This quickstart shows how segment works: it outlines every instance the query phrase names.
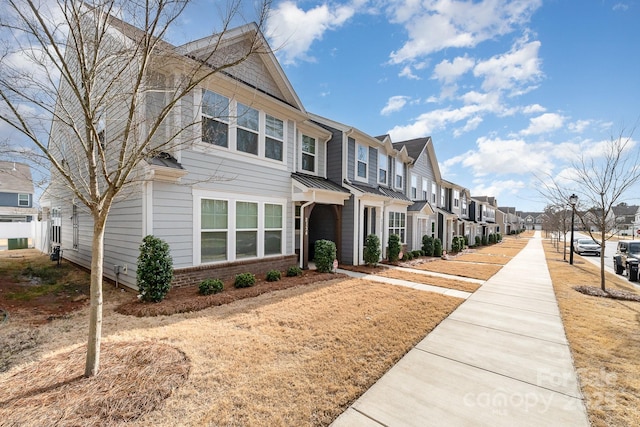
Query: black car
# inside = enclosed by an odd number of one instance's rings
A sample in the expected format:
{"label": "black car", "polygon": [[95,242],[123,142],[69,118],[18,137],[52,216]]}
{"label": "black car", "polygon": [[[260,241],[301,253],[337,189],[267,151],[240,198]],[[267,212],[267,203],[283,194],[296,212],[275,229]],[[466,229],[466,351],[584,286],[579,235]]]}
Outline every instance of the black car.
{"label": "black car", "polygon": [[617,275],[625,273],[629,281],[638,281],[638,266],[640,259],[640,241],[619,241],[617,247],[617,252],[613,258],[614,264],[614,269]]}

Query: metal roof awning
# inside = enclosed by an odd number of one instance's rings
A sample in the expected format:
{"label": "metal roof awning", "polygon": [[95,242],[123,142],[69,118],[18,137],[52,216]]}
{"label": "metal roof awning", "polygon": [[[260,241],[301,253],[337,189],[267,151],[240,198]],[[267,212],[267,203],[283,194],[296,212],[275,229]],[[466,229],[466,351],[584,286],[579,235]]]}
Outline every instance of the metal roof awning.
{"label": "metal roof awning", "polygon": [[319,203],[336,204],[343,205],[346,200],[351,196],[351,193],[345,188],[325,178],[304,174],[295,172],[291,174],[293,186],[293,200],[298,201],[314,201]]}
{"label": "metal roof awning", "polygon": [[435,212],[428,201],[415,201],[412,205],[408,207],[407,211],[410,213],[414,213],[426,215],[431,215]]}

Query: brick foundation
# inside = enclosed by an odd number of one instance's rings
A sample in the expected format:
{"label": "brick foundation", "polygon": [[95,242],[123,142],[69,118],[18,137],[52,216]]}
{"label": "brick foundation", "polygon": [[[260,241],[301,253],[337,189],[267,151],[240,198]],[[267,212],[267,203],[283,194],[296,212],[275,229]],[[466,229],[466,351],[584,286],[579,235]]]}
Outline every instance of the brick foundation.
{"label": "brick foundation", "polygon": [[174,270],[174,278],[172,283],[172,287],[196,286],[203,280],[210,278],[225,280],[235,277],[235,275],[249,272],[257,276],[264,275],[271,270],[275,270],[284,271],[291,266],[298,265],[298,259],[297,255],[285,255],[285,256],[256,259],[193,267],[183,268]]}

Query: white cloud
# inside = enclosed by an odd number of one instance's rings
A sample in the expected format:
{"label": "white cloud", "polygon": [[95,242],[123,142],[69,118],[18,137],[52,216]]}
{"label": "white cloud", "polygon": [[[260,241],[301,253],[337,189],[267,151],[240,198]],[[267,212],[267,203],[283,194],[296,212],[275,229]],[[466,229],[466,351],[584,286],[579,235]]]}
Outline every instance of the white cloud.
{"label": "white cloud", "polygon": [[511,50],[505,54],[497,55],[487,60],[478,62],[474,69],[474,76],[483,78],[482,88],[486,91],[492,91],[496,90],[505,91],[510,91],[514,94],[520,94],[528,91],[527,86],[531,85],[539,80],[542,76],[538,54],[541,43],[537,41],[521,44],[520,42],[513,46]]}
{"label": "white cloud", "polygon": [[521,111],[525,114],[536,114],[546,112],[546,108],[538,104],[534,104],[526,106]]}
{"label": "white cloud", "polygon": [[434,67],[433,78],[443,82],[446,84],[450,84],[471,69],[472,69],[475,64],[474,60],[469,58],[465,55],[464,57],[457,57],[452,61],[444,60]]}
{"label": "white cloud", "polygon": [[562,127],[566,118],[565,117],[555,113],[545,113],[541,115],[530,119],[530,123],[528,127],[520,132],[521,135],[534,135],[546,133],[554,131]]}
{"label": "white cloud", "polygon": [[541,0],[486,0],[475,2],[456,0],[434,0],[422,2],[414,0],[395,0],[390,2],[387,11],[392,22],[403,25],[408,33],[408,41],[399,49],[390,55],[392,63],[398,64],[445,49],[454,47],[463,48],[470,48],[485,40],[512,32],[515,28],[528,22],[532,13],[542,5]]}
{"label": "white cloud", "polygon": [[576,120],[578,121],[574,122],[568,124],[568,128],[571,132],[578,133],[582,133],[590,126],[591,122],[590,120]]}
{"label": "white cloud", "polygon": [[385,106],[380,113],[382,115],[388,115],[394,112],[400,111],[407,103],[410,99],[410,97],[404,96],[391,96]]}
{"label": "white cloud", "polygon": [[515,194],[526,186],[524,182],[519,180],[495,180],[486,183],[481,180],[474,181],[474,186],[470,189],[472,195],[490,195],[494,197],[499,198],[501,194],[507,193],[508,194]]}
{"label": "white cloud", "polygon": [[314,58],[307,54],[313,42],[321,39],[326,31],[334,30],[345,24],[356,12],[356,4],[331,6],[326,3],[305,11],[299,8],[294,1],[284,1],[270,11],[265,32],[270,41],[271,46],[276,50],[277,55],[281,57],[284,64],[293,64],[298,60],[314,61]]}
{"label": "white cloud", "polygon": [[456,129],[453,132],[454,137],[458,137],[466,133],[476,129],[483,121],[482,117],[476,116],[477,117],[473,117],[467,121],[464,127]]}

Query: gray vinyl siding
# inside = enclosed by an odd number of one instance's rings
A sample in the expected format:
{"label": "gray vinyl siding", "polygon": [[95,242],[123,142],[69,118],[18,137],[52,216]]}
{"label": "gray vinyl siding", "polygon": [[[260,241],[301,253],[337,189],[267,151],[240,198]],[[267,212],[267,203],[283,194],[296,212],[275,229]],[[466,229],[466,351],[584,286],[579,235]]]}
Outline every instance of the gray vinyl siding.
{"label": "gray vinyl siding", "polygon": [[[16,193],[0,192],[0,206],[31,208],[32,206],[32,202],[33,196],[28,193]],[[19,201],[18,194],[29,194],[29,202],[28,206],[20,206]]]}
{"label": "gray vinyl siding", "polygon": [[[427,192],[430,202],[431,190],[431,185],[435,180],[435,175],[433,169],[432,171],[431,162],[425,159],[428,155],[425,149],[416,161],[411,169],[411,173],[417,175],[418,179],[418,194],[421,194],[422,190],[422,178],[427,178],[428,184]],[[437,198],[438,204],[440,196],[438,192]],[[438,190],[439,192],[439,185]]]}
{"label": "gray vinyl siding", "polygon": [[193,259],[193,206],[191,190],[190,186],[158,182],[153,182],[153,204],[152,208],[153,216],[153,234],[167,242],[170,245],[174,268],[188,267],[192,265]]}
{"label": "gray vinyl siding", "polygon": [[351,138],[348,138],[347,161],[347,179],[352,182],[354,181],[355,175],[355,139]]}
{"label": "gray vinyl siding", "polygon": [[342,184],[344,178],[342,166],[343,164],[343,153],[342,149],[343,139],[343,132],[318,122],[315,123],[332,133],[332,135],[325,148],[325,152],[323,156],[326,160],[326,177],[330,180],[336,183]]}
{"label": "gray vinyl siding", "polygon": [[345,202],[342,212],[342,247],[341,256],[342,258],[341,263],[346,264],[353,265],[354,261],[353,254],[354,250],[353,237],[356,232],[355,227],[354,208],[355,199],[353,195]]}
{"label": "gray vinyl siding", "polygon": [[377,186],[377,177],[378,169],[377,165],[378,155],[378,150],[369,146],[368,174],[368,183],[373,186]]}

